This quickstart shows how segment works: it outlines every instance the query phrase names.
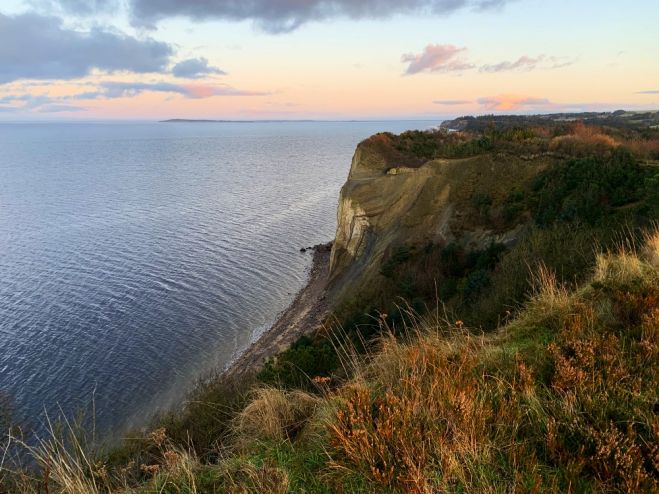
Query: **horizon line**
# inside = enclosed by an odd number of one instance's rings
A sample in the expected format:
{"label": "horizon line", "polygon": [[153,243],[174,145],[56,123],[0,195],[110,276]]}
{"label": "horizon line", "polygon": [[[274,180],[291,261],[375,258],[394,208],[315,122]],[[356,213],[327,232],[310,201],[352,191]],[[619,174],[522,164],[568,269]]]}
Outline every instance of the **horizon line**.
{"label": "horizon line", "polygon": [[254,119],[219,119],[197,118],[170,118],[162,119],[140,118],[88,118],[34,119],[0,120],[0,124],[71,124],[82,123],[86,124],[139,123],[306,123],[352,123],[383,122],[404,122],[409,121],[424,122],[443,121],[467,117],[500,116],[533,116],[554,115],[599,114],[613,113],[617,111],[624,111],[630,113],[657,112],[659,109],[648,108],[642,109],[625,109],[619,107],[615,109],[574,111],[522,112],[479,112],[456,114],[439,115],[435,117],[425,116],[378,117],[370,118],[366,117],[344,118],[290,118],[274,119],[270,118]]}

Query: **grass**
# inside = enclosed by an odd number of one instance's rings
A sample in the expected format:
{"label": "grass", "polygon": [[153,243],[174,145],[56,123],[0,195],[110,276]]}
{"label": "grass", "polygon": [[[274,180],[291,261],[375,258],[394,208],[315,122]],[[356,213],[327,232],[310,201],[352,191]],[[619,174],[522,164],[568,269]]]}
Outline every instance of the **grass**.
{"label": "grass", "polygon": [[410,343],[388,340],[384,350],[367,367],[361,381],[342,394],[345,403],[331,426],[335,464],[361,472],[371,483],[402,492],[654,492],[659,486],[656,459],[659,422],[654,409],[659,387],[659,267],[653,261],[655,254],[640,256],[635,252],[601,255],[591,283],[572,291],[556,284],[555,276],[546,270],[537,275],[537,292],[518,319],[491,336],[466,335],[461,325],[432,324],[413,329],[417,335]]}
{"label": "grass", "polygon": [[318,397],[299,390],[285,391],[274,388],[257,388],[252,392],[251,401],[237,416],[235,420],[235,433],[238,438],[248,437],[250,440],[275,441],[293,440],[302,429],[307,421],[314,413],[319,401]]}

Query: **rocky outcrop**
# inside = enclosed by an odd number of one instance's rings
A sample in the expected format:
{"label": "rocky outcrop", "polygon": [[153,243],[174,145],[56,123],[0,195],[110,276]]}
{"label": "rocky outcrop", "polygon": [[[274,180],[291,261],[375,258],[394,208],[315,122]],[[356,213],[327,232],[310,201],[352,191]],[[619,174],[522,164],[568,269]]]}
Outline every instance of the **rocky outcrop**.
{"label": "rocky outcrop", "polygon": [[333,292],[338,296],[348,285],[353,289],[375,280],[384,259],[393,248],[401,245],[457,242],[473,248],[486,246],[491,242],[513,243],[519,234],[524,224],[505,225],[499,228],[484,220],[483,215],[474,205],[481,198],[486,198],[489,219],[502,209],[508,195],[517,183],[526,183],[549,163],[550,156],[529,160],[501,155],[485,154],[470,158],[449,160],[441,159],[424,162],[406,157],[395,150],[386,134],[380,134],[361,143],[356,150],[347,182],[341,190],[338,211],[336,236],[330,259],[330,278]]}

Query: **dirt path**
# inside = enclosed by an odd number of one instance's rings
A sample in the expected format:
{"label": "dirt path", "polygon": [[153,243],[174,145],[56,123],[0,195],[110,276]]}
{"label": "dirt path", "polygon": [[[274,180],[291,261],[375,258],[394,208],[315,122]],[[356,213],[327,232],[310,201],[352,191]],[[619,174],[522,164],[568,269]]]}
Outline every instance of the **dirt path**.
{"label": "dirt path", "polygon": [[307,285],[300,290],[288,308],[281,313],[272,327],[268,330],[228,367],[223,376],[229,378],[238,379],[242,376],[256,372],[261,369],[267,359],[285,350],[302,335],[311,333],[320,326],[329,314],[329,307],[325,297],[329,272],[330,246],[327,244],[314,247],[313,260]]}

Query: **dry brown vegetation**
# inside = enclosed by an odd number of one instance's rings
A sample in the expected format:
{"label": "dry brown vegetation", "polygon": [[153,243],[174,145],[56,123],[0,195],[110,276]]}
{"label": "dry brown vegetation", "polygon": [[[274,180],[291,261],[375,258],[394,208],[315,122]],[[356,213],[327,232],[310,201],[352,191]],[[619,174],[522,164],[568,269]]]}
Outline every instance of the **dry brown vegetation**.
{"label": "dry brown vegetation", "polygon": [[550,150],[570,156],[582,157],[594,154],[601,155],[620,145],[614,138],[602,132],[602,130],[595,126],[585,124],[580,121],[573,125],[568,134],[558,136],[553,138],[548,146]]}
{"label": "dry brown vegetation", "polygon": [[552,138],[549,144],[549,150],[563,154],[567,156],[580,157],[591,155],[603,155],[610,153],[612,149],[622,146],[630,151],[638,158],[654,160],[659,158],[659,136],[656,132],[646,136],[628,132],[626,133],[593,125],[588,125],[582,122],[575,122],[566,133]]}
{"label": "dry brown vegetation", "polygon": [[632,151],[636,155],[648,159],[656,160],[659,159],[659,138],[645,140],[641,139],[631,139],[624,141],[624,145]]}
{"label": "dry brown vegetation", "polygon": [[538,293],[521,317],[492,338],[461,335],[446,338],[435,330],[407,344],[391,340],[365,372],[365,378],[344,393],[345,404],[331,426],[335,465],[356,470],[371,482],[403,492],[500,492],[563,492],[568,491],[655,492],[659,487],[659,422],[654,409],[659,383],[659,279],[656,261],[657,235],[649,237],[644,256],[627,250],[615,255],[601,255],[592,284],[573,293],[557,285],[551,273],[540,272]]}
{"label": "dry brown vegetation", "polygon": [[294,439],[304,426],[309,417],[313,415],[320,401],[319,397],[298,390],[286,391],[273,388],[258,388],[253,392],[251,401],[237,416],[234,422],[235,431],[238,439],[245,438],[264,440],[281,441]]}

